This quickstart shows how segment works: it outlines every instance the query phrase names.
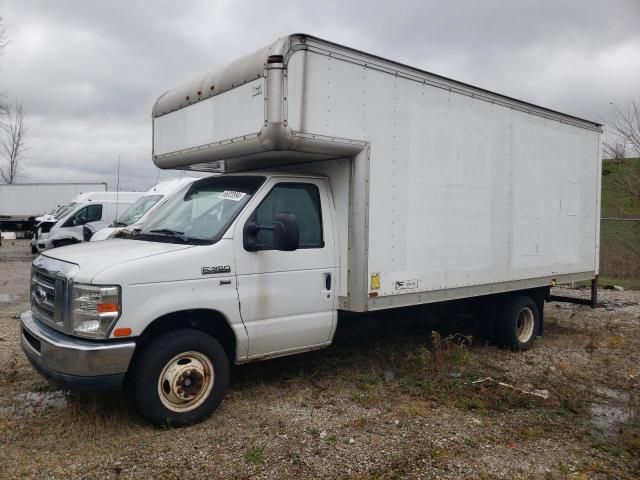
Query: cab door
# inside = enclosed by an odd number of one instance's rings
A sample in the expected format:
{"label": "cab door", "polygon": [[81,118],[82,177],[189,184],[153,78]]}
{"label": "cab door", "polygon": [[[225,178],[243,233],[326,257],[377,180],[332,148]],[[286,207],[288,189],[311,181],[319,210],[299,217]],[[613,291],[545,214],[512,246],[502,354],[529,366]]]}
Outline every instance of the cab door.
{"label": "cab door", "polygon": [[[330,340],[336,320],[336,294],[337,264],[332,213],[325,180],[319,179],[272,178],[262,190],[262,195],[239,217],[234,234],[234,246],[236,254],[236,271],[241,316],[249,337],[249,358],[270,355],[283,354],[327,344]],[[257,232],[258,250],[249,252],[244,246],[245,227],[249,222],[268,227],[274,224],[278,213],[294,214],[298,224],[299,236],[299,247],[292,251],[275,250],[273,230],[264,229]]]}
{"label": "cab door", "polygon": [[82,238],[83,226],[90,223],[100,221],[102,217],[103,207],[101,204],[88,204],[80,209],[64,223],[63,228],[68,229],[65,231],[72,231],[78,238]]}

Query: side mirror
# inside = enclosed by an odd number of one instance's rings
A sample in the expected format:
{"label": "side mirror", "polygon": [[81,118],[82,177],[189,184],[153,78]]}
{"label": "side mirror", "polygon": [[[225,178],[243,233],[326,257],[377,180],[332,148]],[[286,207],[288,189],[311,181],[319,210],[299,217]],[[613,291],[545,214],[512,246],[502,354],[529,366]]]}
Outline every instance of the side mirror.
{"label": "side mirror", "polygon": [[256,237],[260,227],[255,221],[251,221],[246,224],[243,230],[243,245],[245,250],[250,251],[255,251],[259,250],[260,246],[258,242]]}
{"label": "side mirror", "polygon": [[276,214],[274,225],[274,246],[277,250],[288,251],[293,251],[299,248],[299,225],[296,217],[293,213],[285,212],[281,212]]}
{"label": "side mirror", "polygon": [[83,238],[86,242],[90,241],[91,237],[94,235],[95,231],[92,226],[86,225],[83,228]]}
{"label": "side mirror", "polygon": [[299,246],[299,226],[295,215],[287,212],[281,212],[276,214],[275,220],[273,225],[267,226],[260,225],[253,221],[247,223],[243,230],[243,245],[245,250],[250,251],[257,251],[263,249],[264,246],[259,243],[257,239],[257,233],[261,230],[268,230],[273,231],[273,248],[277,250],[286,251],[295,251]]}

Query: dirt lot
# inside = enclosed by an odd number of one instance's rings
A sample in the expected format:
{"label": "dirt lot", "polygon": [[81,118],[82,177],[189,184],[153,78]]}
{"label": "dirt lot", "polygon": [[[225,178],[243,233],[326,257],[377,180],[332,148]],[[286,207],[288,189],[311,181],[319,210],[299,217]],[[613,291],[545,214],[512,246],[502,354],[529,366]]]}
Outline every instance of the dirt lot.
{"label": "dirt lot", "polygon": [[[55,391],[31,369],[19,346],[19,313],[28,308],[28,279],[31,256],[26,243],[5,241],[0,251],[0,478],[437,478],[640,478],[640,292],[600,291],[604,307],[595,310],[568,304],[546,304],[546,331],[531,351],[517,354],[459,336],[449,337],[450,333],[470,334],[470,327],[456,326],[453,332],[441,324],[411,322],[400,328],[369,328],[364,321],[340,329],[334,346],[323,351],[235,368],[229,392],[218,411],[205,423],[182,429],[156,429],[145,424],[120,394],[84,396]],[[471,383],[487,377],[518,387],[513,390],[490,381]],[[393,317],[381,319],[388,325]]]}

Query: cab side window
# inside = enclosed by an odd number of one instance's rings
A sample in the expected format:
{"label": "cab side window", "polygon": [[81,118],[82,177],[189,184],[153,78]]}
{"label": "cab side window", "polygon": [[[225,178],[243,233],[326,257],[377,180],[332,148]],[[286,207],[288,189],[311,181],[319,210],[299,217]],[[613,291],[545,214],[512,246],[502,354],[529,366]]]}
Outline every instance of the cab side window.
{"label": "cab side window", "polygon": [[[249,221],[253,221],[262,226],[274,225],[276,214],[285,212],[292,213],[296,216],[299,227],[299,248],[324,248],[321,208],[319,190],[314,184],[281,183],[275,186],[254,212]],[[267,230],[260,230],[257,234],[257,240],[263,250],[269,250],[274,248],[273,231]]]}
{"label": "cab side window", "polygon": [[102,204],[92,204],[84,207],[79,210],[71,217],[65,222],[64,227],[76,226],[81,225],[92,222],[101,220],[102,216]]}
{"label": "cab side window", "polygon": [[87,218],[86,223],[88,223],[101,220],[102,218],[102,205],[100,204],[93,204],[95,205],[91,205],[87,206]]}

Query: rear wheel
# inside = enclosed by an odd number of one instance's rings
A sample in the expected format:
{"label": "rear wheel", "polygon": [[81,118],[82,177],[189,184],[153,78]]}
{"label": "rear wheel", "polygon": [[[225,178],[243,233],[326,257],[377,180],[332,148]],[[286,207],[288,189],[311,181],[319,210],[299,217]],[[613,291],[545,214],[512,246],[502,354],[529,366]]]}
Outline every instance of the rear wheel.
{"label": "rear wheel", "polygon": [[221,402],[229,382],[229,364],[225,351],[216,339],[205,333],[189,329],[182,329],[166,333],[152,341],[137,357],[129,379],[129,387],[138,410],[149,421],[158,426],[182,426],[199,422],[207,418]]}
{"label": "rear wheel", "polygon": [[524,295],[519,295],[507,299],[502,306],[498,315],[496,325],[496,336],[501,343],[515,351],[519,351],[528,350],[532,345],[539,331],[540,319],[539,311],[535,301],[531,297]]}

